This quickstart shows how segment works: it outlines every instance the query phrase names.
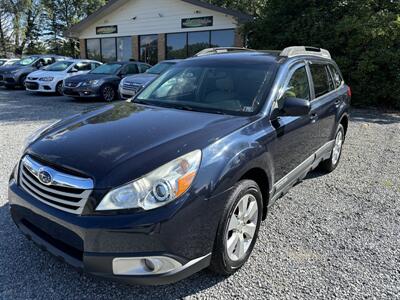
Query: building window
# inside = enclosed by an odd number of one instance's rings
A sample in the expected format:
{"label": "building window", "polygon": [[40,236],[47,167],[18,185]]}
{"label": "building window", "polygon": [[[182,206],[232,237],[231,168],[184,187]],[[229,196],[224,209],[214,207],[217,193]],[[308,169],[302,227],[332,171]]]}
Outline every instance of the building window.
{"label": "building window", "polygon": [[132,57],[132,38],[130,37],[118,37],[117,40],[117,60],[120,61],[129,61]]}
{"label": "building window", "polygon": [[116,41],[116,39],[114,38],[102,38],[101,41],[101,50],[102,60],[105,62],[112,62],[117,60]]}
{"label": "building window", "polygon": [[157,63],[158,61],[158,35],[142,35],[144,36],[140,36],[140,43],[139,41],[140,49],[140,61],[153,65]]}
{"label": "building window", "polygon": [[210,47],[210,31],[206,31],[202,32],[192,32],[188,33],[188,56],[190,57],[202,50]]}
{"label": "building window", "polygon": [[187,34],[185,33],[175,33],[173,34],[167,34],[166,40],[167,58],[168,59],[183,59],[187,57]]}
{"label": "building window", "polygon": [[235,43],[235,31],[233,30],[217,30],[215,31],[211,31],[211,47],[234,47]]}
{"label": "building window", "polygon": [[87,39],[86,42],[86,57],[89,59],[101,61],[100,43],[100,39]]}
{"label": "building window", "polygon": [[235,29],[229,29],[227,30],[203,31],[198,32],[178,33],[172,33],[166,35],[166,51],[167,59],[171,59],[186,58],[194,55],[200,51],[207,48],[214,47],[235,47]]}

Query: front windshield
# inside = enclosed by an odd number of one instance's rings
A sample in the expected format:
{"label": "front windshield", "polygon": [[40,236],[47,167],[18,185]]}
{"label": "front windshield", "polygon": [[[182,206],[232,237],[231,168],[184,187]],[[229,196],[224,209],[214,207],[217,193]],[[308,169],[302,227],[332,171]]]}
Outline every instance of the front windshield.
{"label": "front windshield", "polygon": [[27,57],[20,60],[17,64],[19,65],[26,66],[30,65],[35,61],[37,60],[37,57],[31,56],[33,57]]}
{"label": "front windshield", "polygon": [[159,75],[166,71],[174,65],[174,63],[170,63],[164,62],[165,63],[160,63],[152,67],[146,71],[146,73]]}
{"label": "front windshield", "polygon": [[64,61],[60,61],[60,62],[55,63],[51,65],[44,69],[47,71],[51,71],[58,72],[65,71],[67,68],[73,64],[73,62]]}
{"label": "front windshield", "polygon": [[263,103],[262,93],[268,88],[276,68],[275,64],[257,64],[241,65],[227,64],[219,66],[211,63],[209,65],[203,64],[196,66],[175,66],[154,81],[138,95],[135,101],[155,105],[171,107],[182,109],[205,111],[217,113],[225,113],[239,115],[247,115],[255,113]]}
{"label": "front windshield", "polygon": [[92,74],[102,74],[113,75],[117,73],[120,69],[123,66],[120,64],[103,64],[98,67],[90,72]]}

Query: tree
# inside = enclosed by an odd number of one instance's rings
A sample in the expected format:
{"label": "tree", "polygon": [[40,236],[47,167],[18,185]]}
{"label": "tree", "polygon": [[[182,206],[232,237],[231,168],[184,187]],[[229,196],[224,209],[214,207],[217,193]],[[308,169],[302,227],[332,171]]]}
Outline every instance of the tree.
{"label": "tree", "polygon": [[307,45],[325,48],[329,49],[340,67],[347,81],[353,89],[353,104],[360,105],[375,105],[400,108],[400,1],[370,0],[361,1],[355,0],[340,1],[336,0],[329,1],[317,0],[312,1],[296,0],[288,2],[279,0],[269,0],[256,21],[247,25],[246,30],[250,35],[250,47],[262,49],[282,49],[291,45]]}

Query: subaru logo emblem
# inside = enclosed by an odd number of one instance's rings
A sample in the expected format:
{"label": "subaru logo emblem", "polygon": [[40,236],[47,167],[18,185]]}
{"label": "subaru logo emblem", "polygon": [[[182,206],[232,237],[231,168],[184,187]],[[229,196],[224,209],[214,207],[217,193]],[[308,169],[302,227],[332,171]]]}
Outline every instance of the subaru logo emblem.
{"label": "subaru logo emblem", "polygon": [[42,184],[47,185],[51,185],[53,180],[52,175],[48,172],[50,171],[44,170],[40,170],[38,174],[39,180]]}

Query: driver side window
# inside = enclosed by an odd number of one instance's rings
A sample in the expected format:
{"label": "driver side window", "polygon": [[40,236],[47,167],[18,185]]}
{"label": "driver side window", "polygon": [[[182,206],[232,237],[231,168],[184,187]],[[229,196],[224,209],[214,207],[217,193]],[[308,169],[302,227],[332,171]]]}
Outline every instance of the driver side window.
{"label": "driver side window", "polygon": [[292,75],[286,87],[285,86],[285,91],[282,97],[278,101],[278,108],[282,110],[285,99],[292,97],[306,100],[310,100],[311,98],[309,82],[307,74],[306,67],[304,66],[297,69]]}

